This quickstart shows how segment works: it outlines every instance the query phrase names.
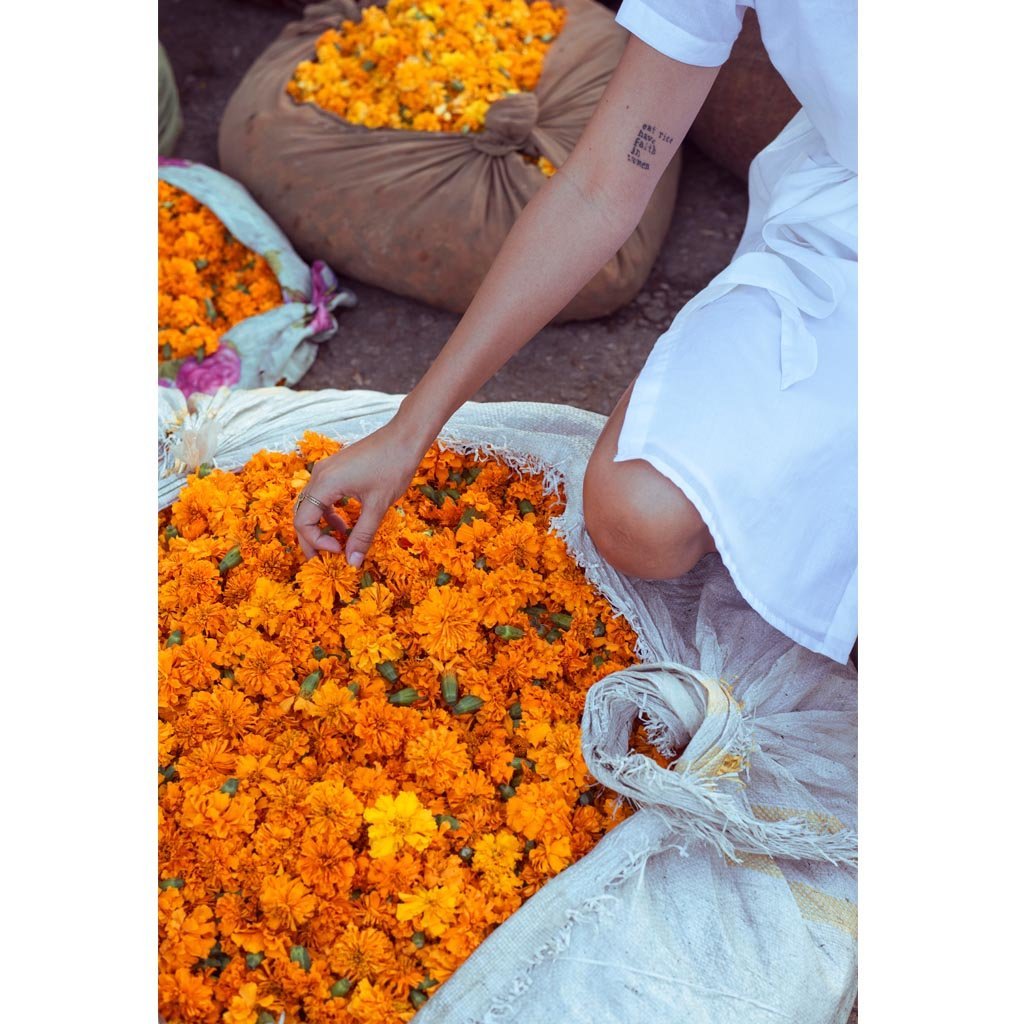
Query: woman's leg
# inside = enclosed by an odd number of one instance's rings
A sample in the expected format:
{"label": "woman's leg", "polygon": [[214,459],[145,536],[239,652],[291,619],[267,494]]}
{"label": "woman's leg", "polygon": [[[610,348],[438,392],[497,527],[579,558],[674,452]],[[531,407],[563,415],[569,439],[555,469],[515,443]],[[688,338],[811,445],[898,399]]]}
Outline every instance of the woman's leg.
{"label": "woman's leg", "polygon": [[679,488],[643,459],[614,462],[620,432],[632,389],[631,384],[617,404],[598,440],[587,467],[583,490],[584,519],[588,531],[599,553],[617,570],[627,575],[650,579],[675,578],[691,570],[704,555],[715,550],[714,541],[695,507]]}

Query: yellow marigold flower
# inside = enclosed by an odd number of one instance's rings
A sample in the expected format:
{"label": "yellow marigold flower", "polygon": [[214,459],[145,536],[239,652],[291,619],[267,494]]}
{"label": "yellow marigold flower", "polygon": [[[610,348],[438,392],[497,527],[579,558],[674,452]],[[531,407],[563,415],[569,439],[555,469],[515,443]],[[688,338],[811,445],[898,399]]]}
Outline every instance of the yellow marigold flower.
{"label": "yellow marigold flower", "polygon": [[474,848],[473,867],[486,875],[512,874],[522,853],[522,846],[517,837],[507,830],[503,829],[497,833],[486,835],[480,838]]}
{"label": "yellow marigold flower", "polygon": [[442,885],[430,889],[418,887],[411,893],[399,893],[400,902],[396,910],[396,915],[399,921],[413,921],[431,937],[438,937],[454,922],[460,894],[454,888]]}
{"label": "yellow marigold flower", "polygon": [[317,906],[317,897],[309,891],[301,881],[283,872],[266,879],[260,893],[260,904],[272,927],[278,930],[294,930],[307,921],[311,917]]}
{"label": "yellow marigold flower", "polygon": [[384,793],[373,805],[365,810],[363,816],[369,827],[368,833],[370,841],[369,855],[374,859],[395,854],[405,845],[421,851],[426,849],[438,829],[433,816],[420,802],[416,794],[409,790],[402,790],[396,798]]}

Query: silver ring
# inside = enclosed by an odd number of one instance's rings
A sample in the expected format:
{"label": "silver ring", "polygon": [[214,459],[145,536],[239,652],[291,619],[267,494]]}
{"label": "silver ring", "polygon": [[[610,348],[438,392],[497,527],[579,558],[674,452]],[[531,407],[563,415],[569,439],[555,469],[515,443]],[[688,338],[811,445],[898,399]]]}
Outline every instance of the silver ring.
{"label": "silver ring", "polygon": [[331,511],[331,507],[325,504],[315,497],[303,490],[298,497],[295,507],[296,513],[304,500],[308,501],[315,506],[325,512]]}

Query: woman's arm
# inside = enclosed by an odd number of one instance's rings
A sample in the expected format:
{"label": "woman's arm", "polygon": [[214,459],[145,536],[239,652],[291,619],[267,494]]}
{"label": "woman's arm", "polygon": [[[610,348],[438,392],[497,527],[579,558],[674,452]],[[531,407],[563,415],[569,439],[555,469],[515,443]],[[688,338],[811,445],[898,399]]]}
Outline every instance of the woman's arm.
{"label": "woman's arm", "polygon": [[[557,174],[542,186],[517,219],[471,303],[440,353],[387,426],[316,465],[306,491],[327,505],[348,494],[363,504],[359,522],[348,538],[346,552],[350,562],[359,565],[388,506],[404,492],[422,456],[451,415],[544,326],[581,290],[634,232],[656,186],[709,92],[718,70],[674,61],[631,35],[619,63],[573,153]],[[309,558],[318,549],[341,551],[338,541],[319,532],[320,511],[310,502],[302,502],[294,519],[303,551]]]}

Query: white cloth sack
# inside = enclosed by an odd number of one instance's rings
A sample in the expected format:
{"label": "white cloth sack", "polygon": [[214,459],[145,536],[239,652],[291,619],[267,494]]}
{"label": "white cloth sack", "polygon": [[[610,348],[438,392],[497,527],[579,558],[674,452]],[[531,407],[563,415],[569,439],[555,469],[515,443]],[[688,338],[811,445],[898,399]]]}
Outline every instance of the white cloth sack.
{"label": "white cloth sack", "polygon": [[[582,483],[586,464],[605,417],[564,406],[529,403],[468,403],[446,424],[441,441],[449,447],[495,454],[517,467],[542,471],[548,486],[564,483],[567,510],[552,523],[590,579],[637,631],[641,666],[613,674],[591,687],[584,710],[582,744],[592,774],[640,808],[583,858],[549,882],[483,943],[415,1016],[416,1024],[513,1021],[517,1024],[648,1024],[652,1021],[692,1024],[845,1024],[856,993],[856,672],[801,647],[773,628],[744,602],[716,554],[706,557],[693,572],[675,581],[638,581],[621,576],[600,559],[582,525]],[[262,390],[193,397],[191,413],[179,391],[167,389],[160,394],[160,508],[174,501],[186,478],[172,469],[209,464],[237,470],[259,449],[290,450],[307,428],[350,442],[390,420],[402,397],[370,392]],[[670,771],[627,749],[629,726],[638,715],[663,753],[682,754]]]}
{"label": "white cloth sack", "polygon": [[[281,286],[284,301],[280,306],[238,322],[221,336],[220,345],[234,347],[241,361],[241,376],[233,386],[241,388],[272,386],[283,380],[289,385],[295,385],[313,364],[318,345],[335,335],[338,325],[332,311],[340,307],[353,307],[357,299],[349,289],[341,287],[333,271],[319,259],[310,267],[297,255],[287,238],[242,185],[225,174],[204,165],[176,159],[160,159],[159,178],[184,191],[209,208],[240,243],[265,257]],[[190,357],[184,365],[196,363]]]}

